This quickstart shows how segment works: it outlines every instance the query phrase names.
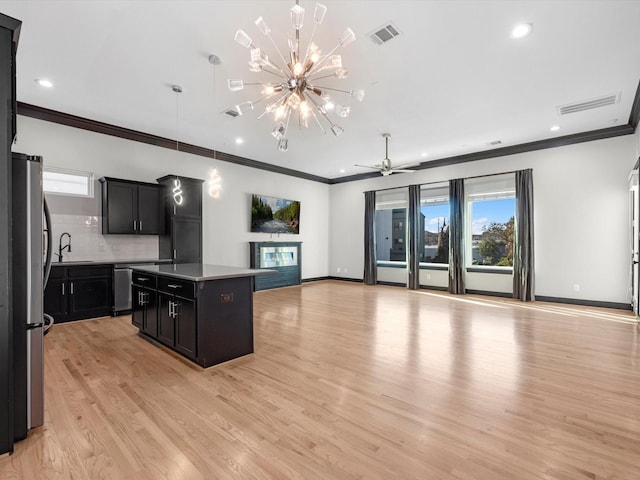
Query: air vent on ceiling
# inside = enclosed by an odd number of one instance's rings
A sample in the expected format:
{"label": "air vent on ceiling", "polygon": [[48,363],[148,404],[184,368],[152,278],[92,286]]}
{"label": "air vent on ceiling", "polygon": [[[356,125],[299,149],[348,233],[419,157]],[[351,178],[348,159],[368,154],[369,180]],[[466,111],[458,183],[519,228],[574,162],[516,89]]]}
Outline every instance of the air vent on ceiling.
{"label": "air vent on ceiling", "polygon": [[495,141],[488,142],[486,145],[490,147],[495,146],[501,145],[502,143],[502,141],[500,140],[493,140]]}
{"label": "air vent on ceiling", "polygon": [[230,108],[221,113],[223,113],[233,118],[237,117],[240,114],[235,110]]}
{"label": "air vent on ceiling", "polygon": [[389,41],[396,37],[400,34],[399,30],[392,24],[388,23],[370,34],[371,39],[377,44],[380,45]]}
{"label": "air vent on ceiling", "polygon": [[620,92],[617,93],[603,96],[589,100],[561,106],[557,107],[559,115],[565,115],[606,106],[613,105],[619,102],[620,98]]}

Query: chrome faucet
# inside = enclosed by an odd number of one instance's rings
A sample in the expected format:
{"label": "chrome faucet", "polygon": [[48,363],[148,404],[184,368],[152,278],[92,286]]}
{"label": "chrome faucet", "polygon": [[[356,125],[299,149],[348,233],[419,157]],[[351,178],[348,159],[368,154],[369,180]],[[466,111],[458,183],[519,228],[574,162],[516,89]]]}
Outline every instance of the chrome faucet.
{"label": "chrome faucet", "polygon": [[[60,235],[59,242],[59,252],[55,255],[58,255],[58,261],[61,262],[63,261],[63,253],[66,249],[70,254],[71,250],[71,235],[67,232],[65,232]],[[67,244],[63,246],[62,244],[63,238],[66,234],[68,237],[68,242]]]}

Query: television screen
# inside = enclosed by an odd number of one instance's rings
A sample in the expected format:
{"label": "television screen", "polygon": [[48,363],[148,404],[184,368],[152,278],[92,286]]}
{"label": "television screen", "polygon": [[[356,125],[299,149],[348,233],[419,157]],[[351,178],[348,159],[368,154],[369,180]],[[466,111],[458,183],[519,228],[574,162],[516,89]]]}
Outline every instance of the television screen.
{"label": "television screen", "polygon": [[272,233],[280,233],[299,234],[300,202],[279,198],[253,194],[252,196],[251,217],[251,232]]}

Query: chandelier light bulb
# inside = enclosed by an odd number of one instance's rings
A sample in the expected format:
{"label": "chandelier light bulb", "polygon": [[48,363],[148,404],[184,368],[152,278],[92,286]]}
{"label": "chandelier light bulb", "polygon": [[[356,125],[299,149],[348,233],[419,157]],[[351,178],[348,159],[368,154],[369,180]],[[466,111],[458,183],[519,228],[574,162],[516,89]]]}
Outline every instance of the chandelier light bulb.
{"label": "chandelier light bulb", "polygon": [[340,38],[340,43],[343,47],[346,46],[351,43],[356,39],[355,34],[350,28],[347,28]]}
{"label": "chandelier light bulb", "polygon": [[348,70],[342,68],[335,70],[334,75],[339,79],[344,79],[348,77]]}
{"label": "chandelier light bulb", "polygon": [[348,117],[350,113],[351,107],[343,105],[336,105],[335,110],[337,115],[343,118],[347,118]]}
{"label": "chandelier light bulb", "polygon": [[354,97],[360,102],[362,102],[364,98],[365,94],[364,90],[351,90],[350,95],[350,96]]}
{"label": "chandelier light bulb", "polygon": [[338,125],[334,124],[331,126],[331,130],[332,132],[336,137],[341,135],[344,131],[344,129]]}
{"label": "chandelier light bulb", "polygon": [[236,33],[234,39],[235,41],[241,45],[246,48],[250,48],[252,44],[251,38],[241,29],[239,29]]}
{"label": "chandelier light bulb", "polygon": [[229,79],[227,83],[228,83],[228,86],[229,90],[233,92],[243,90],[244,86],[244,84],[243,80],[233,80]]}
{"label": "chandelier light bulb", "polygon": [[281,105],[277,107],[274,113],[274,117],[277,121],[278,120],[284,117],[285,113],[285,109],[286,110],[284,105]]}
{"label": "chandelier light bulb", "polygon": [[263,95],[268,96],[273,95],[274,91],[274,87],[271,85],[265,85],[261,92]]}
{"label": "chandelier light bulb", "polygon": [[314,21],[317,25],[322,24],[325,15],[327,10],[327,8],[325,5],[317,3],[315,7],[314,14]]}
{"label": "chandelier light bulb", "polygon": [[270,35],[271,31],[271,30],[268,26],[264,20],[262,16],[260,16],[255,22],[256,25],[261,32],[266,35]]}
{"label": "chandelier light bulb", "polygon": [[304,71],[304,68],[301,63],[300,64],[299,62],[294,65],[293,70],[294,75],[298,76],[299,75]]}
{"label": "chandelier light bulb", "polygon": [[305,12],[304,8],[298,5],[294,5],[291,9],[291,21],[293,26],[296,30],[300,30],[303,26],[304,18],[304,12]]}

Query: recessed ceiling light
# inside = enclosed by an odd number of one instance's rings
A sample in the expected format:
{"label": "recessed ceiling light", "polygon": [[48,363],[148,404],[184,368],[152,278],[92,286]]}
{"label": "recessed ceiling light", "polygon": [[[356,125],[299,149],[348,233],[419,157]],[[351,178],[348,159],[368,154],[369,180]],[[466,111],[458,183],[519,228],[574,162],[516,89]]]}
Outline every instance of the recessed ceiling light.
{"label": "recessed ceiling light", "polygon": [[53,83],[50,80],[46,79],[35,79],[35,82],[42,87],[47,88],[51,88],[53,87]]}
{"label": "recessed ceiling light", "polygon": [[423,152],[421,155],[422,158],[423,156],[423,158],[428,156],[428,153],[427,152]]}
{"label": "recessed ceiling light", "polygon": [[235,143],[238,145],[243,144],[244,140],[241,138],[239,137],[235,139]]}
{"label": "recessed ceiling light", "polygon": [[532,32],[533,28],[532,24],[528,23],[524,23],[522,24],[516,25],[513,29],[511,34],[512,38],[518,39],[521,38],[528,36]]}
{"label": "recessed ceiling light", "polygon": [[344,173],[347,171],[344,169],[340,169],[340,173]]}
{"label": "recessed ceiling light", "polygon": [[556,125],[555,125],[551,127],[550,126],[550,131],[555,131],[553,132],[560,130],[560,126]]}

